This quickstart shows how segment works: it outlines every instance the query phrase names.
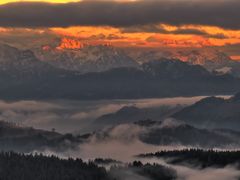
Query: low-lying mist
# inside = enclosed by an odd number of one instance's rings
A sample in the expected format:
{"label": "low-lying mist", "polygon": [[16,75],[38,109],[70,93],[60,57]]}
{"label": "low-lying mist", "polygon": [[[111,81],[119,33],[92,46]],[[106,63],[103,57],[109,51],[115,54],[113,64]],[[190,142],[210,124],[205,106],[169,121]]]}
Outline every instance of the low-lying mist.
{"label": "low-lying mist", "polygon": [[[57,132],[66,133],[80,132],[82,134],[92,132],[91,123],[97,118],[102,115],[115,112],[125,106],[135,106],[139,108],[146,108],[166,106],[187,105],[194,103],[205,97],[192,97],[188,98],[175,98],[153,99],[128,100],[96,101],[65,101],[61,100],[55,101],[15,101],[17,102],[0,101],[0,119],[6,121],[16,123],[23,126],[30,126],[37,128],[48,130],[54,128]],[[191,148],[194,146],[187,146],[176,143],[177,144],[165,145],[156,145],[149,143],[145,143],[139,139],[139,135],[147,131],[147,129],[141,126],[137,126],[133,124],[123,124],[112,128],[107,137],[104,137],[105,134],[95,134],[87,141],[80,144],[78,148],[74,149],[69,149],[63,152],[57,152],[47,149],[44,151],[37,150],[32,153],[42,153],[45,155],[56,155],[62,158],[80,158],[86,161],[93,160],[96,158],[108,158],[127,163],[137,160],[147,163],[153,164],[156,163],[175,169],[177,173],[177,180],[237,180],[240,176],[240,172],[234,165],[223,168],[214,168],[214,167],[202,169],[181,165],[174,165],[166,163],[164,160],[152,158],[139,159],[136,155],[144,153],[149,153],[164,150],[178,150],[187,148]],[[151,178],[142,176],[130,170],[119,174],[119,180],[152,180]],[[180,125],[170,120],[166,120],[158,128],[170,127]]]}
{"label": "low-lying mist", "polygon": [[21,101],[0,101],[0,120],[16,123],[23,126],[31,126],[37,128],[48,130],[54,129],[59,132],[66,133],[78,131],[77,132],[85,133],[93,130],[90,125],[96,118],[104,114],[115,112],[124,106],[135,106],[139,108],[147,108],[163,106],[175,106],[178,104],[184,105],[188,105],[193,103],[203,98],[203,95],[198,97],[186,97],[174,98],[152,99],[126,100],[112,100],[90,101],[66,101],[62,100],[50,101],[35,101],[31,100]]}
{"label": "low-lying mist", "polygon": [[203,169],[181,165],[174,165],[166,163],[164,160],[155,158],[149,158],[145,159],[138,159],[140,160],[144,163],[149,163],[153,164],[155,163],[164,165],[172,168],[176,170],[177,172],[177,180],[235,180],[239,179],[240,175],[240,171],[239,170],[236,166],[232,165],[222,168],[217,168],[212,167]]}
{"label": "low-lying mist", "polygon": [[[120,161],[124,163],[129,163],[135,161],[140,161],[145,164],[149,163],[152,164],[160,164],[166,167],[169,167],[177,171],[177,180],[235,180],[239,179],[240,175],[240,171],[234,165],[230,165],[226,167],[222,168],[212,167],[203,169],[181,165],[175,165],[169,164],[162,159],[152,158],[148,158],[142,159],[135,156],[137,154],[144,152],[154,152],[164,150],[179,150],[192,147],[174,146],[158,146],[148,145],[137,140],[128,142],[118,141],[114,141],[100,142],[92,141],[86,144],[82,145],[78,151],[70,151],[59,154],[53,152],[45,151],[45,155],[50,155],[54,154],[62,158],[73,157],[77,158],[81,158],[85,161],[93,160],[97,157],[114,159]],[[118,180],[152,180],[151,178],[145,177],[135,173],[134,171],[129,170],[123,171],[116,172],[116,170],[114,175],[118,177]],[[107,164],[103,167],[105,167],[109,170],[110,168]]]}

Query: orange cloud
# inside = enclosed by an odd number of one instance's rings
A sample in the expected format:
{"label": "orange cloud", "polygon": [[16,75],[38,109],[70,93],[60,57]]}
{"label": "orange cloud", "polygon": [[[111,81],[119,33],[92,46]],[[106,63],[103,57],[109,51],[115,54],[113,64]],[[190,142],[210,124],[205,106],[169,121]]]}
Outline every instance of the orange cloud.
{"label": "orange cloud", "polygon": [[[82,0],[1,0],[0,3],[0,5],[3,4],[17,2],[23,2],[21,1],[28,2],[42,2],[57,3],[65,3],[74,2],[78,2]],[[138,0],[116,0],[114,1],[127,2],[133,2]]]}
{"label": "orange cloud", "polygon": [[240,55],[238,56],[231,56],[232,59],[238,61],[240,61]]}
{"label": "orange cloud", "polygon": [[[233,44],[240,43],[240,31],[228,30],[216,27],[202,26],[184,26],[178,27],[166,25],[161,25],[162,28],[164,28],[165,33],[157,32],[140,32],[142,31],[134,32],[123,32],[122,29],[104,26],[105,27],[80,27],[58,28],[51,28],[52,31],[59,35],[64,37],[68,37],[77,39],[83,43],[98,44],[105,43],[110,43],[116,46],[126,47],[130,46],[145,47],[194,47],[217,46],[223,46],[229,44]],[[181,31],[190,29],[193,30],[198,30],[199,32],[203,32],[203,34],[195,35],[197,34],[182,34],[180,33],[176,34],[172,33],[180,29]],[[109,37],[114,37],[114,36],[118,38],[106,38]]]}
{"label": "orange cloud", "polygon": [[[164,24],[154,25],[159,28],[159,32],[155,30],[151,31],[151,27],[146,29],[146,27],[137,29],[136,27],[130,30],[138,30],[136,31],[125,31],[121,28],[117,28],[106,26],[83,26],[64,28],[47,28],[41,29],[11,28],[0,28],[0,39],[3,39],[4,36],[11,37],[11,33],[12,34],[19,39],[22,33],[25,38],[27,34],[32,34],[33,37],[40,36],[46,40],[49,35],[56,38],[64,38],[58,48],[80,47],[84,44],[90,44],[94,45],[101,44],[111,44],[118,47],[128,47],[165,48],[182,48],[195,47],[199,48],[209,46],[217,46],[221,47],[236,44],[240,44],[240,31],[236,30],[228,30],[216,27],[204,26],[185,25],[181,26],[172,26]],[[65,40],[70,39],[71,41]]]}

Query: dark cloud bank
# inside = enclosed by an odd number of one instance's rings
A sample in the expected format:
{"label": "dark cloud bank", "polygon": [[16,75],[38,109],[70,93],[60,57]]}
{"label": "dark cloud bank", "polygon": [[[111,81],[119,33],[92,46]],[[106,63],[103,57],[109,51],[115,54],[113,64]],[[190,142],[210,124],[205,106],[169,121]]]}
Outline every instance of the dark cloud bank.
{"label": "dark cloud bank", "polygon": [[240,24],[238,23],[240,19],[240,0],[213,0],[211,1],[201,0],[144,0],[133,2],[124,3],[111,1],[96,1],[86,0],[81,2],[75,3],[59,4],[23,2],[17,3],[12,3],[0,6],[0,26],[5,27],[63,27],[81,25],[106,25],[118,27],[124,27],[160,23],[164,23],[174,25],[190,24],[205,25],[212,25],[232,29],[240,29]]}

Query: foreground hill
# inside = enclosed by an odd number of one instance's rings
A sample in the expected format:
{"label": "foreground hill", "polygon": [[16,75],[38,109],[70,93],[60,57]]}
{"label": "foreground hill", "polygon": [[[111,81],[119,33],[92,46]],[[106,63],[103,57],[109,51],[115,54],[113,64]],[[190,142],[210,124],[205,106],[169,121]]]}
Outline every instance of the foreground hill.
{"label": "foreground hill", "polygon": [[118,125],[102,129],[89,134],[81,135],[63,134],[30,128],[18,126],[4,122],[0,122],[0,150],[3,151],[30,152],[37,151],[41,152],[47,150],[55,152],[65,152],[69,150],[78,150],[83,146],[93,142],[99,143],[114,142],[133,143],[137,141],[147,144],[159,146],[184,146],[208,148],[226,148],[233,147],[237,148],[240,147],[240,133],[236,131],[231,131],[223,129],[219,130],[211,130],[196,128],[192,126],[175,121],[169,120],[162,121],[144,120],[139,122]]}
{"label": "foreground hill", "polygon": [[16,180],[16,179],[21,180],[63,180],[110,180],[109,176],[104,168],[101,168],[96,165],[92,163],[86,163],[79,159],[76,160],[70,159],[63,160],[56,157],[50,156],[52,157],[47,157],[40,155],[21,155],[16,153],[10,152],[0,153],[0,167],[1,171],[0,176],[1,179]]}
{"label": "foreground hill", "polygon": [[187,165],[187,166],[200,168],[202,169],[211,167],[218,168],[223,168],[227,166],[230,166],[234,164],[239,170],[240,168],[240,151],[216,151],[212,150],[192,149],[185,149],[181,150],[165,151],[160,151],[155,153],[143,154],[138,156],[144,158],[161,158],[165,159],[168,163],[175,164]]}
{"label": "foreground hill", "polygon": [[157,164],[142,164],[141,162],[137,161],[119,166],[113,165],[107,172],[106,168],[98,166],[93,162],[84,162],[80,159],[61,159],[57,157],[53,156],[49,157],[41,155],[27,155],[10,152],[3,153],[3,151],[0,155],[0,167],[1,171],[0,175],[0,179],[13,180],[68,180],[124,180],[122,179],[131,180],[137,178],[137,179],[162,180],[173,180],[177,178],[176,170],[172,168]]}
{"label": "foreground hill", "polygon": [[32,128],[24,127],[20,127],[16,125],[2,121],[0,121],[0,151],[11,151],[11,150],[19,152],[31,152],[36,150],[37,151],[43,151],[46,149],[48,149],[56,151],[64,151],[68,149],[75,148],[77,148],[80,143],[82,142],[81,138],[79,138],[75,137],[70,134],[63,135],[59,133],[55,132],[40,130]]}
{"label": "foreground hill", "polygon": [[178,112],[173,115],[174,118],[181,120],[189,124],[194,125],[199,127],[216,128],[227,128],[231,129],[240,130],[240,94],[236,94],[236,95],[229,99],[226,99],[214,97],[209,97],[202,100],[201,100],[193,105],[189,106]]}

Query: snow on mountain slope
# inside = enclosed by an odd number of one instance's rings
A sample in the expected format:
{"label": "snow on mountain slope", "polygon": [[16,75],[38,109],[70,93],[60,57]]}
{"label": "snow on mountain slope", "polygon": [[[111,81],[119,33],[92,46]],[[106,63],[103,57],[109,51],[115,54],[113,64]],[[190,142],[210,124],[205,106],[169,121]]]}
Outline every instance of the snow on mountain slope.
{"label": "snow on mountain slope", "polygon": [[181,60],[186,61],[192,64],[205,65],[209,63],[222,64],[228,63],[232,59],[224,53],[214,49],[202,49],[200,50],[182,51],[178,51],[173,55],[177,58]]}
{"label": "snow on mountain slope", "polygon": [[221,64],[228,63],[232,59],[224,53],[215,49],[207,48],[203,48],[205,49],[196,49],[188,50],[190,49],[182,50],[156,50],[144,51],[140,51],[134,54],[135,53],[130,53],[130,56],[135,59],[140,63],[146,62],[154,60],[158,60],[162,58],[174,59],[178,59],[182,61],[192,63],[190,64],[204,65],[210,62]]}
{"label": "snow on mountain slope", "polygon": [[38,59],[36,57],[32,51],[30,50],[26,50],[22,51],[18,49],[4,44],[0,44],[0,72],[3,74],[12,76],[27,75],[33,74],[38,75],[42,75],[46,73],[46,72],[55,71],[55,68],[48,64],[49,63],[42,62]]}
{"label": "snow on mountain slope", "polygon": [[99,72],[108,70],[113,68],[126,67],[137,67],[138,63],[124,53],[123,51],[108,45],[99,45],[93,46],[89,45],[85,45],[80,48],[68,49],[61,49],[57,48],[45,47],[39,50],[35,51],[38,58],[51,64],[56,67],[68,70],[77,71],[82,73],[93,72]]}
{"label": "snow on mountain slope", "polygon": [[231,59],[227,54],[216,49],[212,48],[204,48],[202,49],[195,49],[173,50],[149,50],[133,52],[128,51],[129,56],[136,60],[137,62],[141,64],[146,62],[159,60],[164,59],[178,59],[184,62],[187,62],[194,65],[200,65],[206,68],[207,70],[211,71],[215,71],[222,74],[223,73],[229,73],[234,75],[238,77],[240,76],[239,70],[240,68],[240,63]]}

